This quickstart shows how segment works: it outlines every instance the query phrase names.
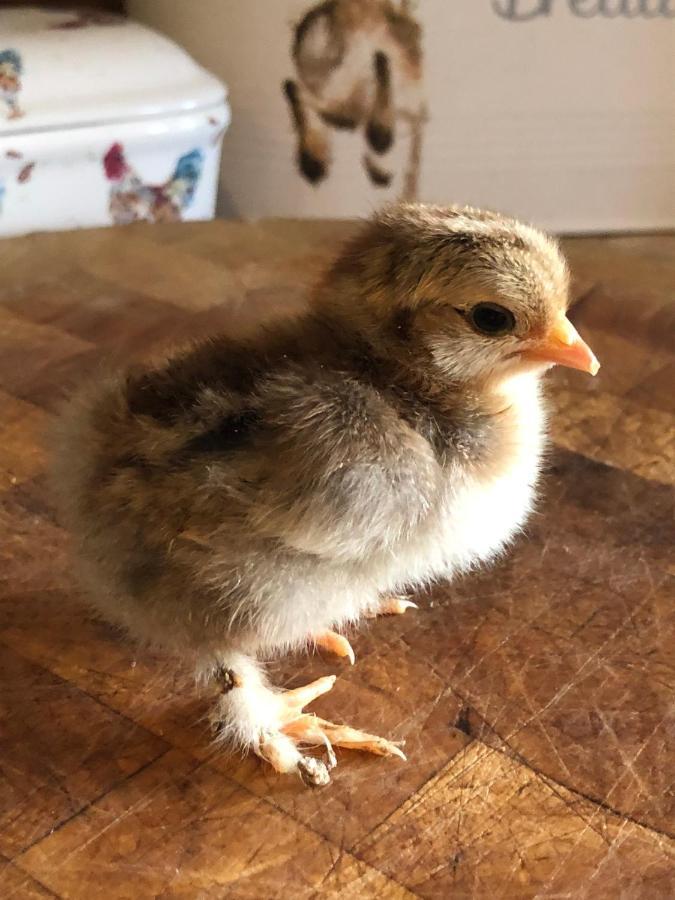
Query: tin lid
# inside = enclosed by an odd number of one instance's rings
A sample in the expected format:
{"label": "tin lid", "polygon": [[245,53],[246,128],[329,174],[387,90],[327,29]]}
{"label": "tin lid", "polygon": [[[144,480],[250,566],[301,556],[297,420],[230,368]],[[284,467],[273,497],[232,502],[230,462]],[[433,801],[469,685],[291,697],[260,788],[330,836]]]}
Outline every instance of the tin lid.
{"label": "tin lid", "polygon": [[95,11],[58,11],[28,7],[0,9],[0,136],[161,116],[222,104],[226,96],[225,87],[213,76],[196,64],[188,54],[170,40],[135,22]]}

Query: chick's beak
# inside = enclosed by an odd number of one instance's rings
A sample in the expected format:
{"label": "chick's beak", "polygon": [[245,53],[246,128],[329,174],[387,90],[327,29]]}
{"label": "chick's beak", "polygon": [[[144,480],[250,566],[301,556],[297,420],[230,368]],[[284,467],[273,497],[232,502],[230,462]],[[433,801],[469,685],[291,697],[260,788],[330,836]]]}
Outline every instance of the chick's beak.
{"label": "chick's beak", "polygon": [[554,323],[542,340],[530,346],[523,354],[526,358],[562,365],[583,371],[595,376],[600,368],[599,362],[590,348],[584,341],[567,317],[562,315]]}

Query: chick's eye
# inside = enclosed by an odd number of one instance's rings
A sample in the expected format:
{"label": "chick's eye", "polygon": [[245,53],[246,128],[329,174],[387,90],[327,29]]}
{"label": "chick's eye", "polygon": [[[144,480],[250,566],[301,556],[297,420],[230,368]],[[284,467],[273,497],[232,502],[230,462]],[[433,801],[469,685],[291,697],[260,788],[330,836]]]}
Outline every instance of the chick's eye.
{"label": "chick's eye", "polygon": [[513,331],[516,325],[515,318],[512,312],[506,308],[497,304],[488,302],[482,302],[471,308],[468,313],[468,319],[477,331],[490,336],[497,336],[507,334]]}

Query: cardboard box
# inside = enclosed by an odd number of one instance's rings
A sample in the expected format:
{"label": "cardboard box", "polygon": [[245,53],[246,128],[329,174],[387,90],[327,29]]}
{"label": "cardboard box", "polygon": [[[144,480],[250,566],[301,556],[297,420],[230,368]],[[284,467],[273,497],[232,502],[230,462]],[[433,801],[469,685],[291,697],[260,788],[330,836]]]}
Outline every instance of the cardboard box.
{"label": "cardboard box", "polygon": [[440,203],[467,203],[498,208],[558,231],[599,231],[671,228],[675,225],[675,8],[674,0],[423,0],[417,4],[385,0],[339,0],[323,4],[308,0],[205,0],[188,6],[171,0],[129,0],[130,11],[167,32],[229,84],[234,123],[224,145],[222,182],[224,210],[243,216],[347,216],[366,213],[386,200],[407,196]]}

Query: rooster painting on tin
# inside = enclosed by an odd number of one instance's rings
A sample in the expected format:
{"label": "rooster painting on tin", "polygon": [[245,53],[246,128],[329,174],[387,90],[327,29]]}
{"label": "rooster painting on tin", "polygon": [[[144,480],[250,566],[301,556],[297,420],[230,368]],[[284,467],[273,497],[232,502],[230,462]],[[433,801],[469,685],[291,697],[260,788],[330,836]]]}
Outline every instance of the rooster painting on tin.
{"label": "rooster painting on tin", "polygon": [[19,53],[11,48],[0,51],[0,97],[4,102],[7,108],[7,118],[12,119],[21,117],[23,113],[19,105],[18,99],[21,89],[22,62]]}
{"label": "rooster painting on tin", "polygon": [[162,222],[174,222],[182,220],[182,212],[191,204],[201,174],[203,159],[202,150],[196,149],[180,157],[170,179],[163,184],[155,185],[145,183],[127,161],[123,146],[115,142],[104,155],[103,164],[106,176],[111,184],[109,209],[114,224],[127,224],[137,221]]}

